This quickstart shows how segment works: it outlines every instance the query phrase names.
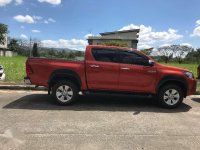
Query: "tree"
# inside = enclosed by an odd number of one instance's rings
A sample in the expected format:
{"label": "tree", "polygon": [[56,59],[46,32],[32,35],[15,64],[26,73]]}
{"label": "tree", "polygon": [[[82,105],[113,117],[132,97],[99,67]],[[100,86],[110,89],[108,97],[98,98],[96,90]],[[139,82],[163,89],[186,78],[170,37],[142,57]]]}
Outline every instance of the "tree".
{"label": "tree", "polygon": [[151,55],[153,48],[147,48],[149,49],[144,49],[140,50],[141,52],[149,56]]}
{"label": "tree", "polygon": [[174,56],[177,60],[179,64],[181,64],[183,60],[183,59],[187,54],[193,50],[193,48],[188,46],[182,45],[171,45],[171,48],[173,52]]}
{"label": "tree", "polygon": [[158,50],[163,58],[164,58],[166,64],[170,59],[174,58],[177,59],[177,60],[180,65],[183,61],[186,55],[193,50],[193,48],[188,46],[182,45],[172,45],[168,46],[160,47]]}
{"label": "tree", "polygon": [[8,32],[8,30],[7,25],[0,23],[0,44],[5,44],[5,34],[9,33]]}
{"label": "tree", "polygon": [[158,51],[163,59],[164,59],[165,63],[168,63],[170,59],[174,58],[173,57],[173,49],[172,51],[171,46],[163,46],[159,48],[158,47]]}
{"label": "tree", "polygon": [[194,49],[187,54],[184,60],[187,62],[192,63],[198,63],[199,65],[200,61],[200,48],[199,48],[195,50]]}
{"label": "tree", "polygon": [[33,57],[39,57],[38,49],[37,44],[38,43],[34,43],[33,46],[33,48],[32,53]]}
{"label": "tree", "polygon": [[67,58],[73,60],[76,56],[74,52],[73,51],[69,51],[71,52],[68,52],[68,54]]}
{"label": "tree", "polygon": [[11,51],[18,52],[20,49],[20,47],[18,43],[18,40],[13,38],[14,39],[10,39],[10,41],[8,45],[9,50]]}

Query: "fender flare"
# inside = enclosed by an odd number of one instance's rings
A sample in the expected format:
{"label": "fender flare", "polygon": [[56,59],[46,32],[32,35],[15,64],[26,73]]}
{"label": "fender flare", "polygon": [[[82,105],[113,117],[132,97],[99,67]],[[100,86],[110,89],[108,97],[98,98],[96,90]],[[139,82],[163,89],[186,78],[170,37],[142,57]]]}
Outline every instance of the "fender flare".
{"label": "fender flare", "polygon": [[60,69],[53,71],[53,72],[50,76],[48,81],[49,89],[51,86],[53,80],[54,82],[54,79],[61,78],[72,78],[76,80],[78,85],[81,86],[82,84],[81,80],[79,76],[76,72],[69,69]]}
{"label": "fender flare", "polygon": [[156,94],[158,92],[159,88],[165,84],[169,83],[170,81],[170,83],[174,82],[177,83],[177,82],[181,84],[183,87],[181,88],[184,88],[184,92],[185,92],[186,92],[186,93],[183,94],[186,96],[187,92],[188,89],[188,84],[185,78],[181,76],[169,75],[164,77],[159,81],[159,82],[156,87]]}

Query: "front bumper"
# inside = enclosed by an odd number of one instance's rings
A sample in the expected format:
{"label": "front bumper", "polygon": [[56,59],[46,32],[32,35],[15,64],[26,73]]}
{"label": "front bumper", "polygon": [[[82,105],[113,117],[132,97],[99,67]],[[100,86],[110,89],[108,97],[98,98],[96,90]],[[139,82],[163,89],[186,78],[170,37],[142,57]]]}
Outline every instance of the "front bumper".
{"label": "front bumper", "polygon": [[30,79],[28,77],[24,77],[24,83],[28,85],[31,85],[32,84]]}
{"label": "front bumper", "polygon": [[189,85],[188,94],[186,95],[192,95],[196,93],[197,84],[197,80],[191,80],[189,81]]}

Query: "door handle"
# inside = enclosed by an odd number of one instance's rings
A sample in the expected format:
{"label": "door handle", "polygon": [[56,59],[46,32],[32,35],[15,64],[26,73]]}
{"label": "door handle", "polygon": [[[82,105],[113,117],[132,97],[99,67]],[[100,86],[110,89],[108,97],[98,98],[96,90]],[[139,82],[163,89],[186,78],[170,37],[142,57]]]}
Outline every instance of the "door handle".
{"label": "door handle", "polygon": [[99,68],[101,66],[97,65],[90,65],[91,68]]}
{"label": "door handle", "polygon": [[157,73],[157,71],[155,70],[149,70],[146,72],[151,73]]}
{"label": "door handle", "polygon": [[125,68],[121,68],[121,70],[130,70],[130,68],[129,68],[123,67]]}

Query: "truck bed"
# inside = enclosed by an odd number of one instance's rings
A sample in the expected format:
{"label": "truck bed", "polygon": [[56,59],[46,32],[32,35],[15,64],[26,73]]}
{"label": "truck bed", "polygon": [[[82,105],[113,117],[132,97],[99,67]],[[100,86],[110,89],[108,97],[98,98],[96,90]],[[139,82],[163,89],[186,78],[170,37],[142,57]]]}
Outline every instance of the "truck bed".
{"label": "truck bed", "polygon": [[[36,85],[45,86],[47,87],[48,85],[48,81],[50,77],[55,70],[59,70],[66,69],[72,70],[77,73],[83,80],[81,81],[85,81],[85,61],[71,60],[60,59],[50,58],[34,58],[32,57],[27,59],[27,63],[31,68],[33,72],[33,73],[28,75],[28,76],[31,80],[32,84]],[[45,71],[45,75],[44,73]]]}

